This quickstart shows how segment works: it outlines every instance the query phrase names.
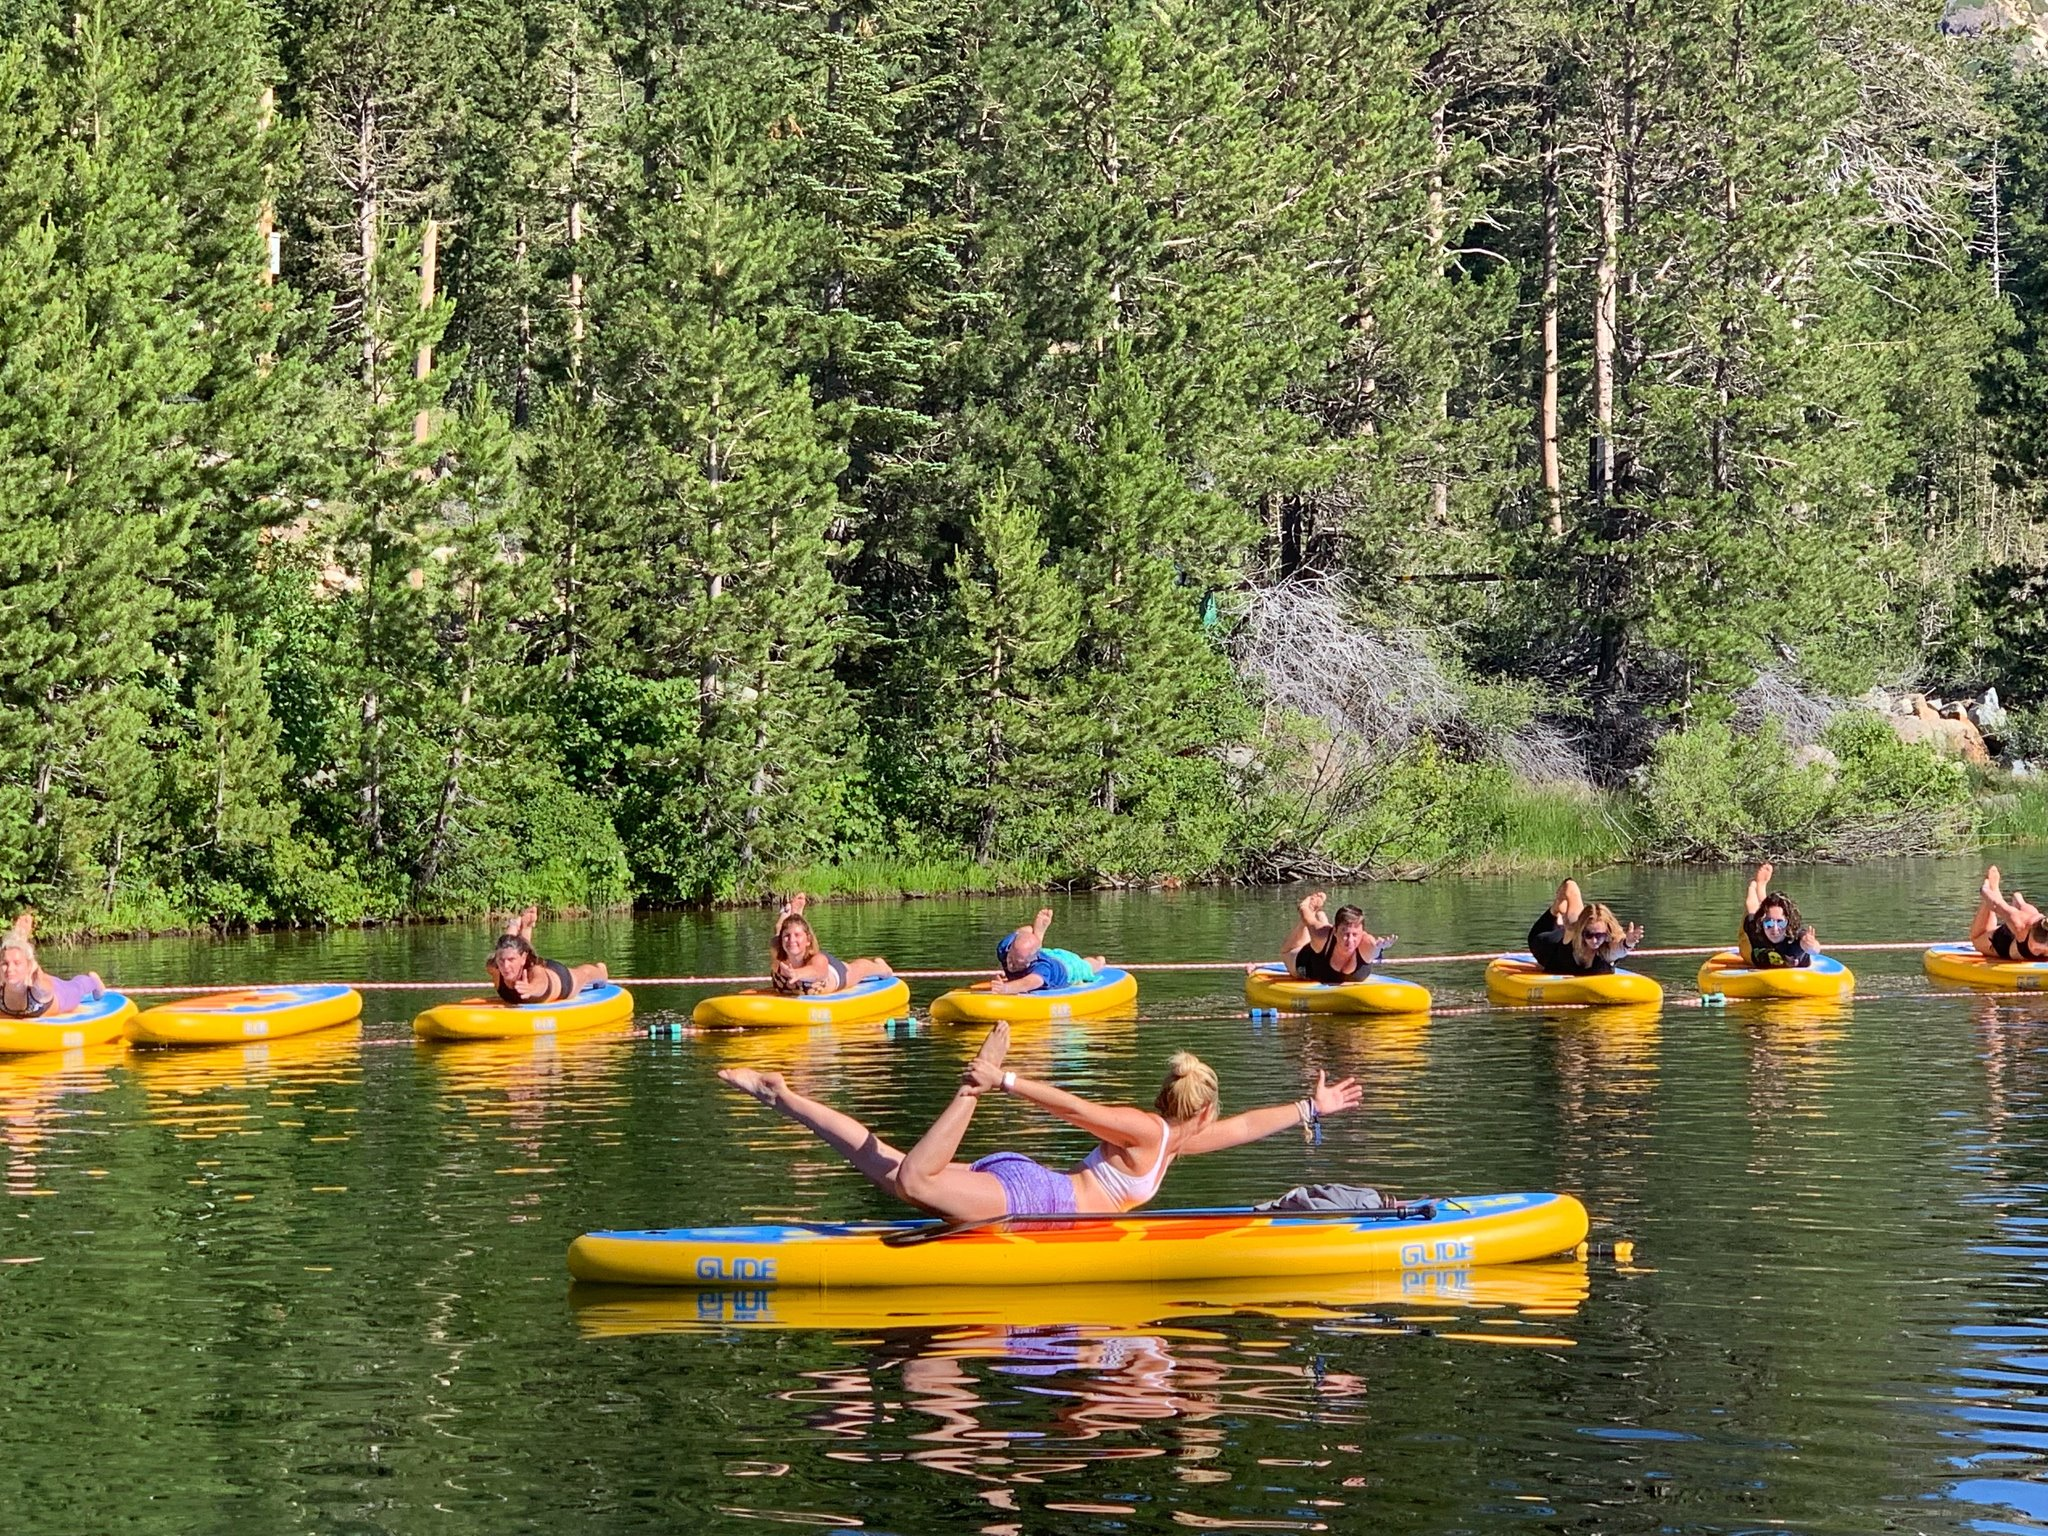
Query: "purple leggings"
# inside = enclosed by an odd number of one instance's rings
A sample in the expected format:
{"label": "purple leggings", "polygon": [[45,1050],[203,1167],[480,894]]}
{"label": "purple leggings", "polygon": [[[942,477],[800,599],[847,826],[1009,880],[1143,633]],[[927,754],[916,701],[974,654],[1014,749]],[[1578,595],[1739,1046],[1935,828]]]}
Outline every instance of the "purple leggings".
{"label": "purple leggings", "polygon": [[1013,1152],[999,1152],[980,1159],[971,1165],[971,1171],[988,1173],[996,1177],[1003,1187],[1007,1214],[1012,1215],[1039,1215],[1073,1213],[1077,1209],[1072,1178],[1025,1155]]}

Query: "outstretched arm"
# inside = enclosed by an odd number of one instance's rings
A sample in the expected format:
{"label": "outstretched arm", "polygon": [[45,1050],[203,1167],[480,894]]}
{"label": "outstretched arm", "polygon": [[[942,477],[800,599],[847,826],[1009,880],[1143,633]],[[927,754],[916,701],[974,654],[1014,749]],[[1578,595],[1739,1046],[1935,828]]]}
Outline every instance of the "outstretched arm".
{"label": "outstretched arm", "polygon": [[1363,1093],[1354,1077],[1331,1084],[1320,1070],[1312,1092],[1305,1100],[1258,1108],[1218,1121],[1190,1137],[1181,1148],[1182,1155],[1192,1155],[1228,1149],[1253,1142],[1307,1122],[1301,1106],[1308,1103],[1318,1116],[1333,1115],[1358,1106]]}
{"label": "outstretched arm", "polygon": [[1021,994],[1042,988],[1045,984],[1044,977],[1033,970],[1014,978],[999,973],[990,984],[990,991],[1000,994]]}
{"label": "outstretched arm", "polygon": [[1627,957],[1641,942],[1644,936],[1642,925],[1631,923],[1622,932],[1612,936],[1603,951],[1604,957],[1611,962],[1617,962]]}
{"label": "outstretched arm", "polygon": [[[1046,1083],[1011,1074],[1006,1091],[1051,1112],[1104,1143],[1121,1147],[1139,1146],[1157,1140],[1156,1116],[1132,1106],[1099,1104]],[[977,1056],[963,1074],[963,1083],[978,1093],[1004,1087],[1005,1072]]]}

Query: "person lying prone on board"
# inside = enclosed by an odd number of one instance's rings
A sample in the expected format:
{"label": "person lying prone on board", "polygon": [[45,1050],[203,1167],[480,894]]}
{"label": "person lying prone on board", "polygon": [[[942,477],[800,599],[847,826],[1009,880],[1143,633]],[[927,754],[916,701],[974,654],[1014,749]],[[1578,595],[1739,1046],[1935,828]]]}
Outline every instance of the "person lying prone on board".
{"label": "person lying prone on board", "polygon": [[530,940],[537,920],[537,907],[528,906],[500,936],[485,967],[499,998],[507,1007],[562,1002],[572,999],[583,989],[608,979],[608,969],[602,962],[571,966],[540,957]]}
{"label": "person lying prone on board", "polygon": [[805,915],[807,897],[801,892],[791,896],[780,911],[771,951],[770,981],[774,991],[787,995],[829,995],[839,993],[873,978],[894,975],[888,960],[876,957],[843,961],[822,950]]}
{"label": "person lying prone on board", "polygon": [[1015,929],[997,942],[996,951],[1000,972],[990,984],[991,992],[1019,995],[1042,989],[1058,989],[1092,984],[1107,963],[1102,956],[1083,957],[1071,951],[1044,945],[1044,937],[1054,917],[1052,909],[1040,909],[1031,924]]}

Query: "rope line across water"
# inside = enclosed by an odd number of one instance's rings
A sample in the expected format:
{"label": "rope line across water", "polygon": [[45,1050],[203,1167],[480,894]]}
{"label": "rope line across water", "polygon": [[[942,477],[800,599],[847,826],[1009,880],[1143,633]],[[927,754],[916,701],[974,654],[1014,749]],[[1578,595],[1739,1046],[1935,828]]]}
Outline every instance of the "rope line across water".
{"label": "rope line across water", "polygon": [[[644,987],[677,986],[750,985],[766,981],[765,975],[610,977],[615,985]],[[474,991],[488,984],[481,978],[445,981],[361,980],[346,983],[360,991]],[[1131,972],[1243,972],[1248,966],[1273,962],[1226,960],[1182,962],[1134,962],[1116,967]],[[169,986],[116,987],[126,995],[195,995],[241,991],[290,983],[272,982]],[[1499,957],[1500,951],[1484,951],[1384,958],[1379,964],[1388,967],[1490,961]],[[905,980],[983,979],[994,973],[989,966],[969,969],[924,969],[899,971],[894,974]],[[1923,950],[1932,946],[1930,940],[1833,944],[1826,947],[1825,953]],[[1730,950],[1732,943],[1700,947],[1645,948],[1635,951],[1630,958],[1704,956]]]}

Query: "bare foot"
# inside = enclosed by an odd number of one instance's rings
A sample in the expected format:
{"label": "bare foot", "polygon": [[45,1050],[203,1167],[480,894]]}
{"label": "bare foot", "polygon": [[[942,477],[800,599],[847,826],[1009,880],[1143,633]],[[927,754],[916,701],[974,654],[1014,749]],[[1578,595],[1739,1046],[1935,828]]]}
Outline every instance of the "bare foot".
{"label": "bare foot", "polygon": [[729,1068],[718,1071],[720,1080],[772,1108],[777,1108],[786,1085],[783,1075],[776,1072],[766,1072],[748,1068]]}
{"label": "bare foot", "polygon": [[998,1022],[993,1026],[976,1054],[975,1061],[986,1064],[990,1068],[999,1068],[1006,1057],[1010,1036],[1009,1025],[1004,1022]]}
{"label": "bare foot", "polygon": [[807,904],[807,897],[804,893],[798,892],[791,895],[783,905],[782,912],[784,916],[800,916],[805,912]]}
{"label": "bare foot", "polygon": [[1327,892],[1317,891],[1305,897],[1298,905],[1298,910],[1303,922],[1314,927],[1325,906],[1327,899]]}
{"label": "bare foot", "polygon": [[1768,890],[1774,876],[1774,865],[1768,861],[1758,867],[1755,877],[1756,882],[1760,889]]}
{"label": "bare foot", "polygon": [[1995,864],[1987,868],[1986,875],[1980,887],[1980,896],[1996,901],[2001,898],[2001,872]]}

